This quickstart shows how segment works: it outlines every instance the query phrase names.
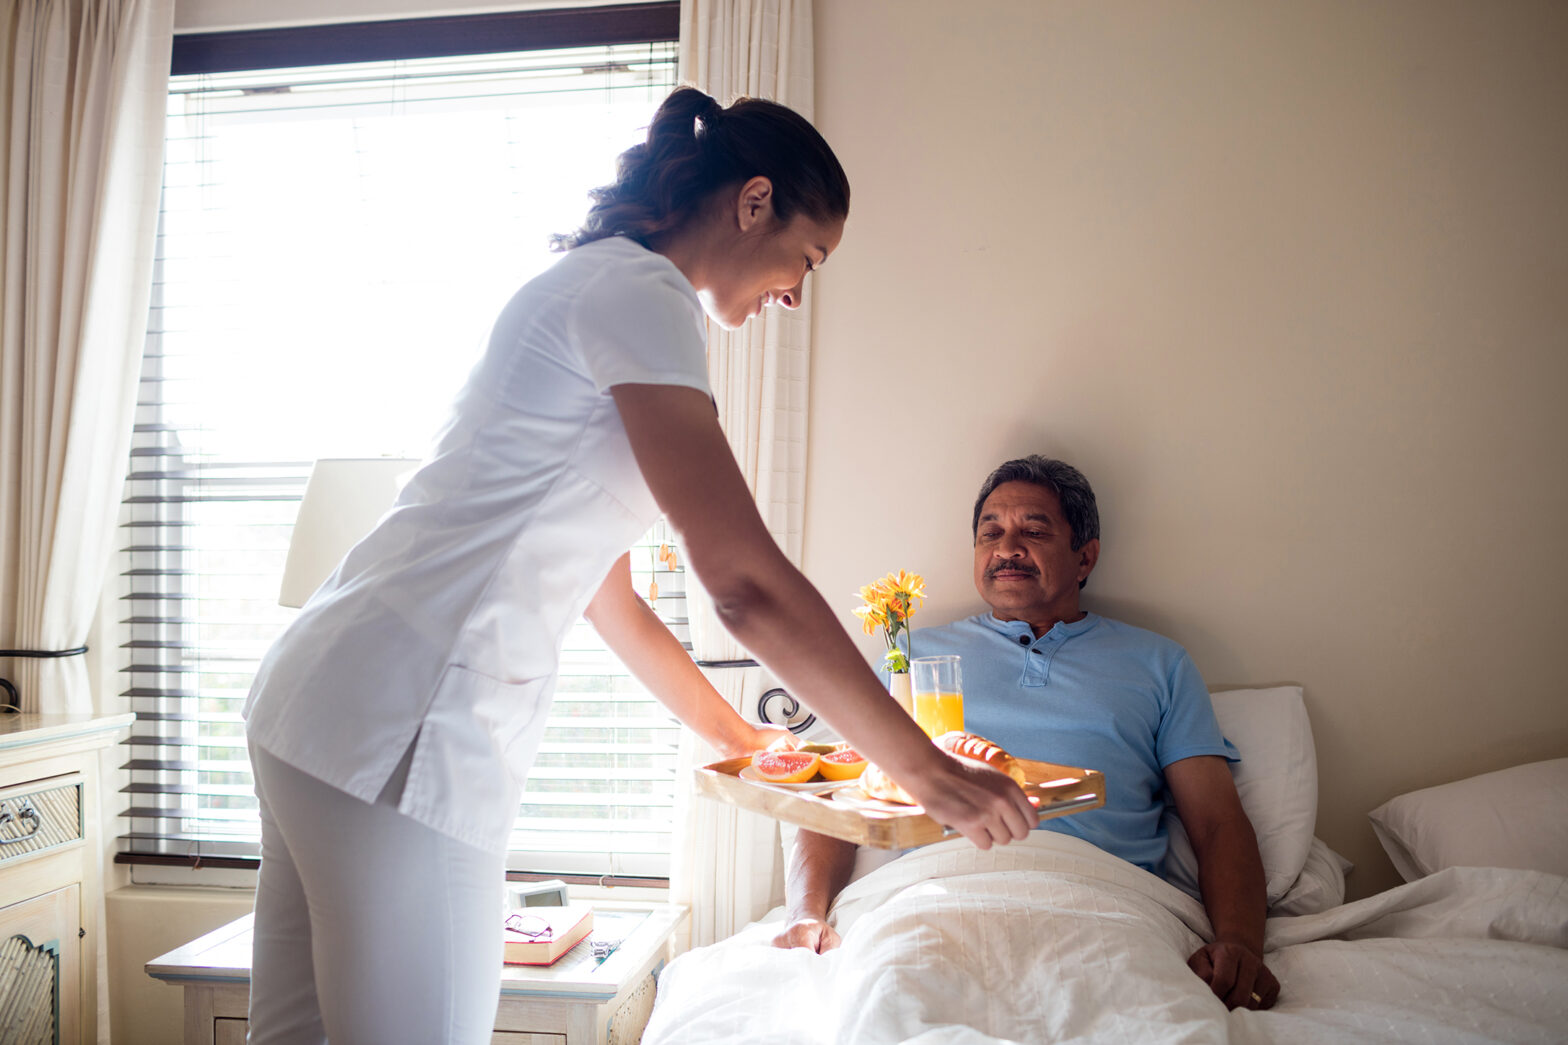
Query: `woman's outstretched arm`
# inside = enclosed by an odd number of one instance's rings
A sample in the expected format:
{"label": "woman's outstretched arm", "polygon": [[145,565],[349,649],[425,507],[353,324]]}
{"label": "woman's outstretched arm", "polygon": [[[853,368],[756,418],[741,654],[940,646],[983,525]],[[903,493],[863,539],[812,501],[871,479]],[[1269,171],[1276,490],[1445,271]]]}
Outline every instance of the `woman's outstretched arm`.
{"label": "woman's outstretched arm", "polygon": [[1038,820],[1022,791],[1003,774],[958,762],[939,751],[891,698],[819,593],[782,553],[763,524],[706,394],[681,386],[625,384],[611,390],[642,473],[671,526],[679,533],[688,562],[714,600],[721,623],[788,689],[909,790],[935,819],[957,830],[981,848],[1025,837]]}
{"label": "woman's outstretched arm", "polygon": [[632,587],[629,552],[612,567],[584,614],[604,641],[643,685],[672,712],[727,758],[749,754],[785,734],[782,730],[760,730],[747,723],[713,687],[669,629]]}

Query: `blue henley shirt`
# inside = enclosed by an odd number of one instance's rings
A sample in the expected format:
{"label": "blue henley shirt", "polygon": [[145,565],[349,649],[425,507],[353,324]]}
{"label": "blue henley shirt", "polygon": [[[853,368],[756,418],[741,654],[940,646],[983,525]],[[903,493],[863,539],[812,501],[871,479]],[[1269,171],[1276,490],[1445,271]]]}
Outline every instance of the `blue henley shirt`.
{"label": "blue henley shirt", "polygon": [[1165,807],[1163,767],[1186,758],[1211,754],[1239,762],[1237,751],[1221,734],[1205,683],[1182,646],[1158,634],[1089,613],[1077,622],[1060,622],[1038,639],[1026,621],[1002,621],[987,612],[940,627],[916,630],[913,645],[915,656],[959,654],[966,730],[990,739],[1018,757],[1094,769],[1104,773],[1107,794],[1104,808],[1043,821],[1040,828],[1075,835],[1153,873],[1160,873],[1168,842],[1161,818]]}

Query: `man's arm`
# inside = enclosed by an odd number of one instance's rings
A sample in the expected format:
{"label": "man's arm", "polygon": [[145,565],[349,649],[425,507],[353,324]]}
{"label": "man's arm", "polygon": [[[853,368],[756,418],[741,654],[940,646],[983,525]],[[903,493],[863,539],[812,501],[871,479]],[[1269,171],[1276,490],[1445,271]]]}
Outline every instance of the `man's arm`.
{"label": "man's arm", "polygon": [[1218,756],[1199,756],[1178,761],[1165,768],[1166,781],[1197,858],[1203,902],[1215,934],[1215,939],[1190,956],[1188,964],[1230,1008],[1270,1008],[1279,996],[1279,983],[1263,962],[1264,925],[1266,914],[1265,877],[1254,830],[1244,811],[1225,759]]}
{"label": "man's arm", "polygon": [[786,928],[773,939],[774,945],[782,948],[805,947],[820,953],[838,947],[840,940],[838,933],[826,921],[828,910],[848,881],[854,866],[856,846],[851,843],[802,829],[797,836],[786,878]]}

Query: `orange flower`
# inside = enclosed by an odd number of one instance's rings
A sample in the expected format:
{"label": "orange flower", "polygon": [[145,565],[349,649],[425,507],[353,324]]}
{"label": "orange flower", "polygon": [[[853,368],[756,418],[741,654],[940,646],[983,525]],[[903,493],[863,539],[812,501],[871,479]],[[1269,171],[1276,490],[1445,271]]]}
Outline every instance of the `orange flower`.
{"label": "orange flower", "polygon": [[871,635],[881,628],[888,648],[884,661],[889,671],[898,672],[908,671],[908,657],[897,641],[898,634],[909,629],[909,619],[925,598],[924,579],[920,575],[899,570],[860,588],[858,594],[864,604],[853,611],[861,618],[864,634]]}
{"label": "orange flower", "polygon": [[921,575],[910,573],[900,570],[895,578],[891,574],[889,580],[895,591],[902,593],[913,599],[921,600],[925,597],[924,580]]}
{"label": "orange flower", "polygon": [[874,635],[878,628],[885,628],[889,622],[883,605],[868,605],[857,607],[854,611],[855,615],[861,618],[864,633],[868,635]]}

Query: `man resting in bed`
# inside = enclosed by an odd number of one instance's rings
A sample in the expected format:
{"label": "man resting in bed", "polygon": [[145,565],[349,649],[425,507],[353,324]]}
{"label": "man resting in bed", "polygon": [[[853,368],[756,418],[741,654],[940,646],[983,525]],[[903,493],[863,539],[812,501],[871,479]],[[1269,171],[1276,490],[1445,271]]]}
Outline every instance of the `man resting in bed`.
{"label": "man resting in bed", "polygon": [[[993,740],[1017,757],[1093,768],[1104,772],[1108,793],[1102,809],[1044,821],[1039,828],[1073,834],[1154,873],[1160,873],[1168,844],[1161,820],[1168,793],[1190,838],[1199,866],[1200,889],[1216,938],[1190,956],[1187,963],[1229,1007],[1268,1008],[1276,1001],[1280,985],[1264,964],[1265,877],[1253,828],[1245,815],[1228,766],[1236,751],[1220,733],[1206,686],[1185,650],[1161,636],[1081,610],[1080,591],[1096,564],[1100,548],[1098,515],[1092,488],[1070,464],[1035,456],[1004,463],[984,483],[974,509],[974,580],[991,612],[914,634],[916,656],[961,655],[967,730]],[[839,945],[838,933],[825,921],[831,904],[847,883],[854,863],[855,845],[801,830],[787,872],[787,924],[774,945],[825,951]]]}

